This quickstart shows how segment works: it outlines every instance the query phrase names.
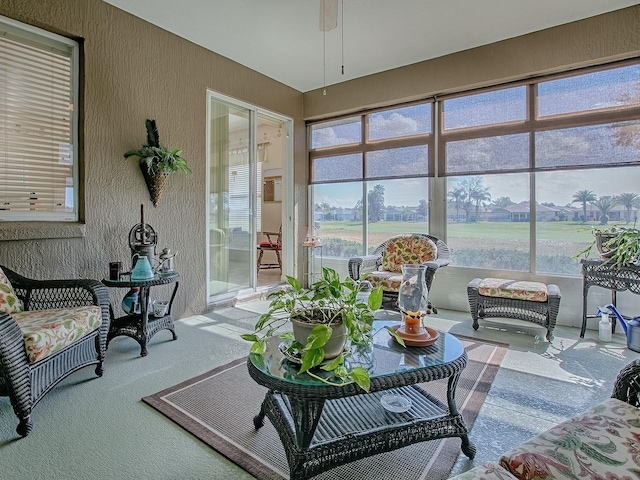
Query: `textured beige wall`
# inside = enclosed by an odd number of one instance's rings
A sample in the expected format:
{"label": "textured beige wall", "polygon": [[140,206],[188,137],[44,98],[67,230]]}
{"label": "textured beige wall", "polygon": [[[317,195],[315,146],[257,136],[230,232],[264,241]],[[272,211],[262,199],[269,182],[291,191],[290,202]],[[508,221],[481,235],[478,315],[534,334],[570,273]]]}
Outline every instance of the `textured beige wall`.
{"label": "textured beige wall", "polygon": [[325,96],[321,89],[304,93],[304,113],[306,119],[315,119],[412,100],[421,99],[440,94],[471,89],[587,65],[628,58],[640,55],[640,4],[628,8],[469,50],[327,87]]}
{"label": "textured beige wall", "polygon": [[[84,39],[84,107],[82,120],[85,200],[84,226],[17,224],[0,224],[0,262],[26,275],[41,278],[89,277],[101,278],[107,274],[109,261],[129,259],[128,232],[139,220],[140,205],[144,203],[146,220],[158,233],[160,249],[167,246],[180,252],[175,261],[183,279],[176,303],[176,313],[180,315],[203,311],[206,307],[205,273],[205,214],[206,90],[211,89],[292,118],[300,134],[294,140],[297,159],[304,159],[305,140],[302,119],[302,94],[297,91],[154,26],[99,0],[1,0],[0,15],[65,35]],[[161,141],[171,148],[182,148],[193,172],[192,176],[172,175],[157,208],[153,207],[144,181],[136,161],[122,158],[125,151],[142,145],[146,141],[145,118],[157,119]],[[212,19],[212,27],[224,19]]]}

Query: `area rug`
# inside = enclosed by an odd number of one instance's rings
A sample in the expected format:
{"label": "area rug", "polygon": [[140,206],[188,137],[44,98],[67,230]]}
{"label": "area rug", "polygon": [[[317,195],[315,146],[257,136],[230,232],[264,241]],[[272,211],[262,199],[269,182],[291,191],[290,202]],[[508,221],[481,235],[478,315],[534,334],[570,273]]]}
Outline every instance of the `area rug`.
{"label": "area rug", "polygon": [[[258,384],[249,376],[245,357],[230,363],[152,395],[143,398],[142,400],[260,480],[289,480],[289,470],[278,434],[267,418],[263,427],[256,431],[251,420],[259,411],[266,389]],[[447,479],[460,452],[460,438],[452,438],[423,442],[366,458],[330,470],[313,478],[320,480],[337,479],[368,480],[381,479],[412,480],[421,479],[434,480]],[[466,348],[469,360],[461,375],[456,392],[457,404],[470,431],[470,439],[473,443],[473,425],[507,350],[507,344],[487,342],[457,335]],[[440,398],[446,399],[447,379],[428,383],[428,390]]]}

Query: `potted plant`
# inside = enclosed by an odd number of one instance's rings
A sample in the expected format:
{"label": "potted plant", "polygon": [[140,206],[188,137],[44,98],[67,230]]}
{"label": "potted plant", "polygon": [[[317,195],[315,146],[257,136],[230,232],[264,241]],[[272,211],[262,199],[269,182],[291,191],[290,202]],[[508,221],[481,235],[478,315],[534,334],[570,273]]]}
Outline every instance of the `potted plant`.
{"label": "potted plant", "polygon": [[151,119],[147,119],[145,123],[147,132],[147,144],[142,146],[142,148],[137,150],[130,150],[124,153],[124,158],[134,157],[139,159],[139,165],[148,187],[154,206],[157,206],[162,190],[165,186],[167,177],[170,173],[179,172],[190,175],[191,171],[182,155],[182,149],[171,150],[167,148],[160,143],[159,136],[155,120]]}
{"label": "potted plant", "polygon": [[576,257],[583,256],[587,258],[595,245],[606,265],[619,268],[640,262],[640,231],[636,228],[634,222],[634,226],[630,228],[626,227],[613,226],[605,229],[601,228],[593,228],[594,241],[589,246],[579,253]]}
{"label": "potted plant", "polygon": [[[369,296],[366,304],[359,295],[360,284],[349,277],[341,281],[337,271],[323,267],[321,279],[314,283],[310,289],[303,288],[295,278],[287,276],[288,288],[270,294],[269,310],[257,320],[253,333],[241,335],[243,339],[252,342],[251,353],[263,354],[266,350],[266,340],[273,336],[278,336],[287,342],[286,353],[299,356],[300,364],[299,374],[305,372],[317,379],[335,385],[356,382],[363,390],[368,391],[370,386],[369,372],[362,366],[351,366],[347,360],[351,351],[351,346],[366,346],[372,343],[372,324],[374,320],[373,311],[379,309],[382,303],[382,289],[377,287]],[[314,374],[314,367],[333,372],[336,383]],[[391,329],[387,330],[404,346],[404,341]],[[281,327],[291,324],[293,331],[282,332]],[[337,341],[337,348],[331,345]]]}

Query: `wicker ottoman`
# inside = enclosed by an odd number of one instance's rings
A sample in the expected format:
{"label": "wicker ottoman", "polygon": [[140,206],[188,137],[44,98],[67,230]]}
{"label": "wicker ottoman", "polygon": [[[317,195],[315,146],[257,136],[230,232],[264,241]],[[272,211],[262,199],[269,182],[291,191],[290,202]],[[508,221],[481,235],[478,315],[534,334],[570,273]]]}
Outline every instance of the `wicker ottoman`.
{"label": "wicker ottoman", "polygon": [[473,321],[473,329],[478,330],[478,319],[492,317],[513,318],[531,322],[542,326],[547,329],[546,339],[552,342],[561,296],[560,290],[557,285],[551,284],[547,285],[543,283],[493,278],[476,278],[468,284],[467,291],[470,310]]}

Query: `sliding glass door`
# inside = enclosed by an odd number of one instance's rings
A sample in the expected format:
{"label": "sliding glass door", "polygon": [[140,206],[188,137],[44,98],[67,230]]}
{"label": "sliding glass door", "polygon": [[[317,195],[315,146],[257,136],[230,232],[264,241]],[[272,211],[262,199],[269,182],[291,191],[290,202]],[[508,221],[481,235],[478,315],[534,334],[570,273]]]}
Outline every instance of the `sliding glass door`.
{"label": "sliding glass door", "polygon": [[[208,220],[208,295],[210,301],[215,302],[234,297],[244,290],[255,290],[257,283],[257,235],[263,228],[263,170],[271,171],[271,167],[284,165],[283,159],[288,148],[278,147],[278,141],[284,145],[282,131],[287,128],[286,121],[229,98],[209,92],[207,101],[208,119]],[[273,212],[273,205],[266,206],[268,228],[276,228],[282,224],[282,209]]]}

